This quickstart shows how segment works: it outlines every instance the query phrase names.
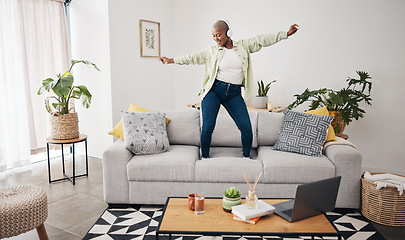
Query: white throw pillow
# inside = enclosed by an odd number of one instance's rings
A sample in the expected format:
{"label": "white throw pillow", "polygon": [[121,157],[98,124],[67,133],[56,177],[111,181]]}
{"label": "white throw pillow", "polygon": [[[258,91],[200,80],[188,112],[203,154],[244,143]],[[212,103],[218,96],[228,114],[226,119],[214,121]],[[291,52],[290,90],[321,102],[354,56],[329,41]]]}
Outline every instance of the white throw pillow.
{"label": "white throw pillow", "polygon": [[165,152],[170,149],[169,141],[167,136],[166,127],[166,122],[165,113],[151,112],[126,112],[122,111],[121,113],[123,121],[124,143],[127,149],[137,155],[150,154]]}

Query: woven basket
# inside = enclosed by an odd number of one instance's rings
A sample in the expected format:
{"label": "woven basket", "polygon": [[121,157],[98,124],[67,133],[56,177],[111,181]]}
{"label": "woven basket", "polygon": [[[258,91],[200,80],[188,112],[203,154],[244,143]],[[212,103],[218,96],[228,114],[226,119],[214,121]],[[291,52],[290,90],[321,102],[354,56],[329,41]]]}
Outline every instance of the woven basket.
{"label": "woven basket", "polygon": [[[376,191],[376,184],[362,178],[362,205],[361,210],[363,215],[368,219],[372,221],[383,225],[394,226],[405,226],[405,193],[400,196],[396,187],[389,186]],[[372,175],[381,173],[371,173]]]}
{"label": "woven basket", "polygon": [[51,135],[53,139],[69,139],[78,138],[79,136],[78,117],[77,113],[68,113],[70,114],[58,115],[51,115],[50,122],[51,120]]}

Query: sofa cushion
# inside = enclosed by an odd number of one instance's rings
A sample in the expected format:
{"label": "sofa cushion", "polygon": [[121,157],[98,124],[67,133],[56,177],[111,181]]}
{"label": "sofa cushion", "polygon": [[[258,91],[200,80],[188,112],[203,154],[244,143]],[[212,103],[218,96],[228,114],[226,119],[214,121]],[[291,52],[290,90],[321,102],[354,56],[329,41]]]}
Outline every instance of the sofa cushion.
{"label": "sofa cushion", "polygon": [[322,155],[323,144],[325,143],[328,128],[331,123],[333,116],[316,115],[312,114],[296,112],[288,110],[283,110],[284,116],[282,126],[276,142],[272,149],[320,157]]}
{"label": "sofa cushion", "polygon": [[[330,114],[326,106],[312,110],[306,111],[305,113],[318,115],[335,116]],[[336,138],[334,128],[331,126],[333,125],[329,125],[327,132],[326,142],[331,141],[336,141]]]}
{"label": "sofa cushion", "polygon": [[128,181],[176,181],[174,182],[183,181],[194,181],[194,166],[195,162],[199,157],[199,147],[186,145],[172,145],[169,151],[163,153],[152,155],[135,155],[130,161],[127,166]]}
{"label": "sofa cushion", "polygon": [[[234,147],[211,147],[210,150],[210,156],[211,158],[224,157],[234,157],[239,158],[243,157],[243,150],[242,148]],[[253,159],[257,159],[257,152],[256,148],[252,148],[251,151],[250,158]]]}
{"label": "sofa cushion", "polygon": [[139,155],[144,154],[154,154],[158,153],[165,152],[170,149],[169,141],[167,136],[165,120],[165,113],[139,112],[130,112],[121,112],[123,125],[124,139],[125,147],[132,152]]}
{"label": "sofa cushion", "polygon": [[284,115],[281,113],[274,113],[266,111],[259,111],[258,114],[258,121],[257,136],[258,146],[272,146],[276,143],[277,137],[281,128],[283,120]]}
{"label": "sofa cushion", "polygon": [[[117,123],[117,125],[107,134],[113,135],[113,136],[121,139],[124,140],[123,126],[122,119]],[[145,109],[134,104],[131,104],[128,109],[128,111],[143,112],[150,112],[149,110]],[[166,126],[170,121],[170,119],[166,118]]]}
{"label": "sofa cushion", "polygon": [[170,144],[176,144],[189,145],[200,146],[200,111],[193,109],[181,111],[166,111],[166,116],[171,119],[171,120],[167,126],[167,133],[169,140]]}
{"label": "sofa cushion", "polygon": [[240,183],[245,182],[243,177],[244,169],[248,175],[251,182],[254,182],[254,178],[262,171],[262,162],[257,160],[247,159],[243,158],[227,157],[219,157],[215,158],[210,158],[202,160],[197,161],[195,165],[195,178],[197,182],[215,182]]}
{"label": "sofa cushion", "polygon": [[258,149],[258,159],[263,163],[264,173],[264,183],[306,183],[332,177],[335,177],[335,168],[333,164],[326,156],[316,157],[274,150],[269,146],[260,146]]}
{"label": "sofa cushion", "polygon": [[[213,132],[211,146],[237,147],[242,147],[241,134],[235,123],[228,113],[225,109],[221,109],[218,114],[215,128]],[[257,112],[252,110],[249,114],[252,127],[253,138],[252,145],[253,149],[257,147]],[[202,121],[202,116],[201,119]]]}

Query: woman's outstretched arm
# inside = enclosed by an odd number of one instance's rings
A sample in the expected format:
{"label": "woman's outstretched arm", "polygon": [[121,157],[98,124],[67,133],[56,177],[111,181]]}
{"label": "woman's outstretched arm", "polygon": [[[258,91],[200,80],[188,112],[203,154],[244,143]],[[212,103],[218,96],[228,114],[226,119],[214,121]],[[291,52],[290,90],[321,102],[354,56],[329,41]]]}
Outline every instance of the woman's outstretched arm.
{"label": "woman's outstretched arm", "polygon": [[184,55],[179,57],[173,58],[162,57],[158,58],[163,64],[168,64],[175,63],[180,65],[197,64],[201,65],[206,63],[210,55],[213,55],[209,52],[212,52],[212,47],[206,49],[189,54]]}
{"label": "woman's outstretched arm", "polygon": [[286,39],[290,36],[294,34],[298,31],[298,25],[296,24],[292,24],[294,25],[291,25],[288,32],[286,32],[282,31],[268,34],[262,34],[252,38],[246,40],[242,40],[243,42],[249,50],[250,54],[258,51],[262,49],[262,47],[267,47],[272,45],[284,39]]}

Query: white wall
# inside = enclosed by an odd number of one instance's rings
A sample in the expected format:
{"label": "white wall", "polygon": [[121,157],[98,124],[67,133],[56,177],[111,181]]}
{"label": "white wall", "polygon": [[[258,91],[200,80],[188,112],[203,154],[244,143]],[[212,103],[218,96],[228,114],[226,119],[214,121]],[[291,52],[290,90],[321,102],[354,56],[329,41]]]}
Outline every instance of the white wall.
{"label": "white wall", "polygon": [[112,123],[111,73],[110,68],[110,52],[108,10],[108,0],[83,0],[79,1],[72,1],[70,5],[71,31],[72,57],[74,59],[91,61],[97,65],[101,71],[99,72],[92,68],[89,68],[84,65],[75,65],[73,74],[75,78],[75,83],[86,85],[92,95],[92,103],[89,109],[86,109],[82,106],[80,101],[76,101],[76,109],[79,115],[79,128],[80,132],[88,135],[88,151],[90,156],[101,158],[103,152],[113,141],[113,137],[107,134],[111,129]]}
{"label": "white wall", "polygon": [[[306,88],[314,89],[326,87],[336,89],[344,88],[347,76],[356,77],[356,70],[368,71],[373,78],[373,106],[363,106],[367,112],[364,118],[349,125],[345,131],[362,152],[364,169],[391,172],[405,174],[403,138],[405,131],[401,124],[405,117],[400,98],[405,85],[401,72],[403,67],[405,52],[405,33],[401,30],[405,17],[402,12],[405,7],[405,2],[399,0],[387,2],[374,0],[344,1],[326,1],[322,0],[292,1],[256,0],[252,1],[234,0],[215,1],[177,0],[154,0],[148,1],[108,0],[108,13],[105,13],[105,0],[96,19],[102,19],[101,24],[87,21],[79,24],[95,26],[84,35],[88,39],[83,46],[91,47],[105,37],[109,24],[109,41],[111,68],[111,101],[106,97],[103,101],[107,107],[97,110],[96,114],[112,114],[113,122],[109,121],[110,128],[120,120],[120,111],[126,109],[132,102],[146,108],[177,109],[185,108],[187,104],[201,101],[197,95],[201,86],[201,80],[204,66],[171,66],[161,65],[156,59],[140,58],[139,35],[139,18],[161,22],[162,55],[173,57],[205,48],[214,44],[211,38],[211,27],[213,22],[220,18],[226,18],[231,22],[234,32],[234,39],[248,38],[258,34],[282,30],[287,31],[291,24],[298,23],[301,27],[297,34],[275,45],[252,55],[254,73],[256,80],[262,79],[266,82],[277,79],[269,94],[274,105],[285,106],[294,100],[293,95],[301,92]],[[95,1],[72,1],[78,6]],[[105,47],[99,49],[106,58]],[[90,60],[104,62],[85,55]],[[103,129],[100,136],[110,129]],[[108,25],[104,20],[108,14]],[[100,32],[103,37],[95,37]],[[84,47],[80,53],[88,51]],[[304,106],[296,110],[305,110]]]}
{"label": "white wall", "polygon": [[163,65],[155,58],[150,58],[140,57],[139,19],[160,22],[161,30],[161,50],[163,54],[170,55],[174,53],[173,47],[174,43],[173,32],[173,0],[150,0],[146,1],[136,0],[109,0],[109,7],[110,40],[111,58],[112,100],[113,117],[114,125],[121,119],[120,112],[127,109],[131,103],[149,109],[174,109],[174,66]]}
{"label": "white wall", "polygon": [[[291,24],[297,23],[301,26],[298,33],[286,40],[252,55],[252,59],[255,79],[268,82],[274,79],[279,81],[270,89],[269,96],[274,105],[286,106],[294,100],[293,95],[301,92],[307,88],[314,89],[326,87],[336,89],[344,88],[348,76],[357,77],[356,70],[368,71],[373,78],[374,83],[372,93],[373,107],[364,106],[367,113],[364,118],[349,125],[345,131],[362,152],[364,169],[388,171],[405,174],[405,152],[403,136],[405,131],[401,123],[405,116],[400,98],[405,87],[402,71],[405,53],[405,33],[401,30],[405,17],[402,10],[405,9],[405,1],[392,1],[332,1],[316,0],[308,1],[280,1],[258,0],[248,2],[243,0],[205,1],[175,0],[174,5],[174,23],[175,55],[181,55],[208,47],[215,43],[211,39],[211,27],[214,21],[221,18],[229,20],[234,31],[234,39],[248,38],[258,34],[282,30],[287,31]],[[197,94],[201,85],[201,79],[204,68],[200,66],[176,66],[175,71],[175,108],[182,108],[189,103],[198,102]],[[304,110],[303,106],[297,110]]]}

